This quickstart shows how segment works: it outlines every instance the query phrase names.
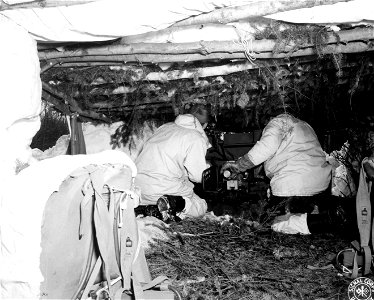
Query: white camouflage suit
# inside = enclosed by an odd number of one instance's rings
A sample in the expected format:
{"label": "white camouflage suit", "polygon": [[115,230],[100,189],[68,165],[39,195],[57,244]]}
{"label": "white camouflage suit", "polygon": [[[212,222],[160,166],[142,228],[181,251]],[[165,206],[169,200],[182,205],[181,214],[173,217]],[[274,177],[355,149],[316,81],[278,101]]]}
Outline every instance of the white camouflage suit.
{"label": "white camouflage suit", "polygon": [[193,191],[194,186],[192,182],[200,183],[202,179],[202,173],[207,167],[205,157],[209,144],[208,139],[199,121],[193,115],[188,114],[184,115],[179,115],[174,122],[165,124],[157,129],[152,137],[144,144],[143,148],[135,162],[138,170],[138,174],[136,180],[136,186],[140,187],[142,196],[141,205],[154,205],[161,196],[166,195],[181,196],[186,200],[185,208],[179,216],[180,218],[191,217],[196,217],[205,214],[207,207],[206,201],[197,196]]}
{"label": "white camouflage suit", "polygon": [[311,126],[305,122],[287,114],[281,114],[274,118],[268,123],[263,132],[261,138],[249,152],[248,157],[255,166],[265,162],[264,166],[267,177],[271,179],[270,183],[273,195],[278,196],[311,196],[321,192],[327,189],[331,180],[331,167],[326,160],[326,154],[322,149],[315,133]]}

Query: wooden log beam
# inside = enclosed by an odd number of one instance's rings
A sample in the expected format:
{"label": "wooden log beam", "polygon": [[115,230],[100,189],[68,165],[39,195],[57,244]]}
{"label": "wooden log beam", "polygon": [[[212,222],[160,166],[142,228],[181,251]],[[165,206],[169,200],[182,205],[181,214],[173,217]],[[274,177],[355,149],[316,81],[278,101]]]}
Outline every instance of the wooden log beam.
{"label": "wooden log beam", "polygon": [[[245,63],[232,65],[229,64],[220,66],[212,67],[200,68],[196,68],[185,70],[176,70],[164,72],[151,72],[144,79],[139,78],[133,80],[135,81],[139,80],[152,81],[166,81],[194,78],[198,77],[199,78],[219,76],[222,76],[246,70],[257,69],[260,67],[247,62],[243,62]],[[298,64],[309,63],[316,60],[317,58],[306,57],[308,58],[298,60]],[[358,63],[352,63],[348,64],[344,64],[340,67],[344,69],[349,68],[353,68],[357,67]],[[290,63],[287,61],[283,61],[281,62],[277,62],[277,65],[284,65]],[[372,66],[372,63],[367,63],[367,66]],[[111,93],[107,92],[102,94],[108,95]],[[269,65],[271,66],[271,62]]]}
{"label": "wooden log beam", "polygon": [[[239,33],[237,29],[232,25],[218,24],[206,24],[203,26],[199,25],[195,25],[176,27],[169,27],[165,29],[154,31],[144,33],[130,36],[126,36],[120,39],[120,44],[149,43],[176,43],[183,39],[184,44],[187,40],[191,41],[202,40],[207,36],[217,41],[221,40],[225,40],[225,37],[230,36],[230,38],[226,38],[226,40],[230,39],[235,40],[239,38]],[[215,32],[216,34],[213,38],[211,35],[211,32]],[[270,21],[267,22],[269,25]]]}
{"label": "wooden log beam", "polygon": [[[208,60],[227,60],[246,59],[246,57],[243,50],[240,52],[229,53],[225,52],[220,52],[203,55],[203,54],[142,54],[114,55],[89,56],[73,57],[66,57],[55,59],[60,63],[68,63],[99,62],[147,63],[178,62],[188,62]],[[373,51],[374,47],[373,43],[359,42],[355,42],[344,45],[329,45],[322,48],[322,54],[337,53],[355,53]],[[256,59],[275,59],[304,56],[317,55],[313,46],[308,48],[302,49],[289,53],[275,53],[269,52],[253,53],[253,57]]]}
{"label": "wooden log beam", "polygon": [[110,102],[102,102],[94,103],[92,104],[92,108],[101,110],[106,109],[117,109],[125,107],[132,108],[142,108],[147,106],[158,105],[170,105],[169,101],[153,101],[155,102],[148,101],[144,101],[144,102],[136,104],[131,104],[127,103],[116,105],[114,105]]}
{"label": "wooden log beam", "polygon": [[[230,74],[247,70],[257,69],[260,67],[257,65],[246,61],[241,63],[228,64],[217,66],[211,67],[193,68],[182,70],[175,70],[163,72],[151,72],[146,75],[142,80],[149,81],[166,81],[183,79],[194,78],[202,78],[216,76],[222,76]],[[310,62],[317,59],[315,58],[308,58],[300,60],[299,63],[303,63]],[[278,66],[279,65],[290,63],[287,61],[278,62]]]}
{"label": "wooden log beam", "polygon": [[44,91],[44,92],[48,92],[50,94],[55,98],[59,98],[67,102],[68,107],[69,105],[70,112],[74,112],[79,114],[80,115],[91,119],[103,121],[109,123],[112,121],[104,115],[100,113],[97,113],[93,111],[83,111],[79,106],[76,100],[67,96],[51,87],[47,84],[44,82],[42,82],[42,87]]}
{"label": "wooden log beam", "polygon": [[[243,62],[241,63],[229,64],[220,66],[204,68],[197,68],[185,70],[176,70],[165,72],[151,72],[145,77],[134,77],[133,80],[138,81],[142,80],[147,81],[155,81],[176,80],[190,78],[216,76],[225,75],[231,73],[231,72],[226,71],[231,69],[232,73],[245,70],[248,65],[249,69],[258,68],[258,67],[247,62]],[[125,86],[116,86],[115,90],[108,88],[94,88],[90,93],[93,95],[98,95],[129,94],[135,91],[135,87],[130,89]],[[96,102],[91,105],[92,108],[99,109],[115,108],[131,106],[128,102],[125,102],[115,105],[107,101],[103,102]],[[141,104],[148,103],[153,105],[162,103],[169,102],[171,97],[165,94],[158,94],[160,95],[156,98],[163,101],[153,102],[149,99]],[[302,64],[309,63],[317,59],[315,58],[305,57],[307,58],[297,59],[297,64]],[[356,68],[360,65],[357,63],[345,63],[339,67],[343,69]],[[191,92],[197,87],[192,87],[189,94],[194,94],[194,98],[205,97],[208,95],[204,94],[196,96],[196,92]],[[277,62],[278,66],[291,63],[289,60],[285,60]],[[210,83],[209,86],[211,87],[222,84],[218,83]],[[373,66],[372,62],[367,62],[365,66]],[[344,71],[344,74],[349,77],[349,72]],[[335,69],[335,67],[331,66],[326,69]],[[344,77],[340,77],[340,81],[347,78]],[[128,69],[127,66],[122,69]],[[105,82],[109,84],[114,82]],[[132,70],[137,71],[133,67]]]}
{"label": "wooden log beam", "polygon": [[123,66],[127,65],[123,62],[84,62],[80,63],[59,63],[53,66],[56,68],[68,68],[72,67],[77,68],[82,68],[103,66]]}
{"label": "wooden log beam", "polygon": [[240,20],[245,19],[263,16],[286,11],[323,5],[329,5],[341,2],[348,2],[352,0],[279,0],[275,1],[261,0],[259,1],[255,1],[247,5],[217,9],[211,12],[187,18],[174,24],[173,26],[181,26],[201,24],[214,23],[226,24]]}
{"label": "wooden log beam", "polygon": [[160,104],[140,104],[135,107],[136,106],[126,106],[111,108],[113,107],[108,107],[106,110],[122,112],[124,112],[128,113],[134,111],[134,109],[148,110],[152,110],[156,108],[168,108],[172,109],[172,103],[171,101],[166,103]]}
{"label": "wooden log beam", "polygon": [[[48,92],[42,91],[42,99],[45,101],[50,103],[54,109],[66,115],[70,115],[72,113],[69,108],[68,105],[61,103],[61,101],[50,94]],[[82,115],[80,115],[80,119],[83,121],[90,122],[92,122],[92,118],[86,117],[85,117]]]}
{"label": "wooden log beam", "polygon": [[225,75],[246,70],[258,68],[257,66],[249,62],[246,62],[242,64],[229,64],[221,66],[188,69],[182,70],[176,70],[164,72],[151,72],[147,74],[144,80],[149,81],[166,81],[182,79],[193,78],[198,78],[209,77],[214,76]]}
{"label": "wooden log beam", "polygon": [[[72,51],[39,52],[39,60],[50,60],[64,58],[95,56],[134,55],[137,54],[147,55],[154,54],[168,54],[172,55],[179,54],[197,54],[205,56],[214,53],[242,53],[244,49],[242,44],[229,40],[231,41],[205,41],[190,43],[140,43],[128,45],[114,45],[90,48]],[[362,28],[337,32],[341,43],[347,43],[355,41],[367,40],[374,39],[374,28]],[[263,52],[272,52],[276,45],[276,40],[256,40],[249,44],[249,50],[260,54]],[[327,39],[326,44],[337,44],[337,38],[332,32]],[[289,45],[284,49],[284,53],[290,51],[295,45]],[[312,44],[299,45],[302,49],[312,47]]]}
{"label": "wooden log beam", "polygon": [[[151,72],[144,76],[133,77],[132,81],[158,81],[162,82],[182,79],[201,78],[227,75],[232,73],[259,68],[259,66],[250,63],[246,61],[240,63],[228,64],[218,66],[210,67],[194,68],[182,70],[177,70],[162,72]],[[106,88],[102,89],[98,88],[94,88],[91,92],[92,95],[108,95],[129,94],[135,91],[135,87],[130,89],[124,86],[118,86],[114,89],[110,89]],[[97,102],[92,105],[93,108],[104,108],[108,106],[108,102]],[[308,57],[309,58],[297,59],[299,64],[307,63],[316,60],[316,57],[312,58]],[[163,102],[169,101],[167,96],[160,95],[158,99],[163,99]],[[278,65],[288,64],[289,60],[284,60],[276,63]],[[119,107],[127,106],[127,103],[118,104]],[[141,72],[137,72],[134,68],[136,74],[141,74]],[[112,82],[106,82],[103,84],[114,83]],[[345,65],[341,67],[347,67]],[[127,67],[123,68],[127,70]],[[212,87],[214,84],[210,84]]]}
{"label": "wooden log beam", "polygon": [[[109,103],[101,103],[98,105],[96,107],[98,111],[103,111],[107,110],[116,111],[126,111],[124,112],[132,111],[135,109],[152,109],[156,107],[158,108],[161,107],[168,107],[172,108],[173,102],[172,98],[171,98],[167,100],[169,101],[161,102],[149,102],[134,104],[127,104],[115,106],[113,106]],[[209,95],[213,94],[217,94],[219,92],[210,92],[212,93],[201,95],[192,95],[183,100],[184,105],[185,104],[194,103],[196,102],[196,98],[209,96]]]}
{"label": "wooden log beam", "polygon": [[13,4],[8,4],[2,0],[0,0],[0,11],[19,9],[24,9],[24,8],[28,9],[37,8],[51,7],[70,6],[74,5],[85,4],[96,1],[101,1],[99,0],[40,0],[25,2],[21,2]]}
{"label": "wooden log beam", "polygon": [[53,96],[45,91],[42,91],[42,98],[46,101],[50,103],[56,109],[62,113],[66,115],[69,115],[70,113],[69,106],[64,103]]}
{"label": "wooden log beam", "polygon": [[[202,78],[216,76],[221,76],[226,75],[237,72],[253,69],[258,69],[258,66],[246,61],[240,63],[228,64],[218,66],[210,67],[192,68],[180,70],[176,70],[161,72],[151,72],[144,76],[141,72],[137,72],[138,76],[133,76],[132,79],[134,81],[161,81],[161,82],[174,80],[194,78]],[[114,90],[102,92],[97,88],[96,88],[90,93],[95,95],[100,94],[106,95],[115,94],[124,94],[131,93],[135,90],[127,87],[119,86],[114,89]],[[110,83],[109,81],[104,83]]]}
{"label": "wooden log beam", "polygon": [[[270,22],[265,22],[261,20],[253,23],[248,23],[245,27],[240,23],[233,23],[229,25],[220,24],[194,25],[179,27],[171,27],[161,30],[149,32],[142,34],[123,37],[120,42],[123,45],[129,45],[143,43],[153,43],[157,44],[166,43],[170,44],[179,43],[184,43],[200,41],[238,41],[244,37],[248,39],[252,37],[253,40],[257,33],[260,32],[269,27]],[[351,30],[345,30],[337,32],[341,39],[345,42],[357,40],[360,38],[372,38],[372,32],[370,32],[370,28],[356,28]],[[281,32],[285,31],[291,27],[288,23],[283,23],[277,30]],[[329,37],[331,43],[336,42],[332,33]],[[210,39],[203,39],[208,35]],[[214,36],[212,36],[212,32],[215,32]]]}
{"label": "wooden log beam", "polygon": [[41,66],[40,73],[41,74],[42,74],[48,70],[53,67],[57,64],[59,63],[56,61],[50,61],[45,64],[46,65]]}

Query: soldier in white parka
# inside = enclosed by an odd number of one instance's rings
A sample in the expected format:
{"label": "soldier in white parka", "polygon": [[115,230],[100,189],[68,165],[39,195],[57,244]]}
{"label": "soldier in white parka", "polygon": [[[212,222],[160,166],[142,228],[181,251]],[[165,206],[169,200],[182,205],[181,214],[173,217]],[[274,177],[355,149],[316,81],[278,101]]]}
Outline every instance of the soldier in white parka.
{"label": "soldier in white parka", "polygon": [[263,131],[261,138],[248,153],[243,156],[233,163],[227,163],[222,170],[231,169],[235,172],[241,172],[263,163],[266,174],[270,181],[272,203],[283,204],[281,211],[295,213],[311,213],[318,202],[321,194],[328,190],[331,180],[331,167],[326,160],[326,154],[322,149],[317,137],[312,127],[307,123],[289,114],[281,114],[271,119]]}
{"label": "soldier in white parka", "polygon": [[[206,201],[195,194],[193,190],[194,185],[193,182],[198,183],[202,182],[202,173],[208,167],[205,158],[207,150],[210,146],[208,139],[203,129],[202,125],[207,123],[208,115],[206,109],[200,105],[195,105],[190,114],[179,115],[174,122],[165,124],[158,128],[153,135],[145,143],[140,153],[135,162],[138,170],[138,174],[136,180],[136,184],[141,190],[141,205],[147,206],[158,205],[158,209],[162,212],[166,210],[172,210],[179,218],[203,216],[208,208]],[[168,215],[163,215],[163,219],[167,219]]]}

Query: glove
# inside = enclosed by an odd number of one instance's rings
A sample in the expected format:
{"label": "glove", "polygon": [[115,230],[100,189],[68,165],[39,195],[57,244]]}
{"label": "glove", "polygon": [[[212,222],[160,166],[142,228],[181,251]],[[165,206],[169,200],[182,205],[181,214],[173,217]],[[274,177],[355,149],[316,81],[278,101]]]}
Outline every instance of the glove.
{"label": "glove", "polygon": [[255,166],[249,158],[248,155],[245,155],[241,157],[235,162],[226,162],[223,166],[221,170],[221,174],[222,173],[226,170],[229,170],[236,174],[242,172],[243,172],[254,167],[256,167]]}
{"label": "glove", "polygon": [[227,162],[222,166],[221,171],[222,174],[225,170],[227,170],[231,171],[232,174],[235,175],[239,173],[240,172],[238,164],[235,162]]}
{"label": "glove", "polygon": [[254,167],[256,167],[255,166],[251,160],[249,159],[248,155],[243,155],[245,156],[240,157],[236,162],[238,166],[239,171],[242,172],[243,172]]}

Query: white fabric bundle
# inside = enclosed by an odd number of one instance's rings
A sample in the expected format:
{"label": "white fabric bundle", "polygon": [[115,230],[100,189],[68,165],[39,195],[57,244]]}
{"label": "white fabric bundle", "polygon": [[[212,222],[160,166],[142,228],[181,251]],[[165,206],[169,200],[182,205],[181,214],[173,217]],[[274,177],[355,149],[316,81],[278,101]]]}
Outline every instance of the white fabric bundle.
{"label": "white fabric bundle", "polygon": [[276,217],[271,227],[274,231],[279,232],[281,232],[287,234],[310,234],[307,223],[307,215],[306,213],[304,214],[288,214]]}

